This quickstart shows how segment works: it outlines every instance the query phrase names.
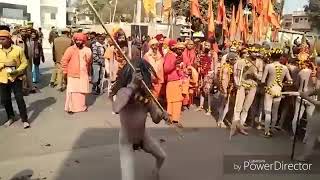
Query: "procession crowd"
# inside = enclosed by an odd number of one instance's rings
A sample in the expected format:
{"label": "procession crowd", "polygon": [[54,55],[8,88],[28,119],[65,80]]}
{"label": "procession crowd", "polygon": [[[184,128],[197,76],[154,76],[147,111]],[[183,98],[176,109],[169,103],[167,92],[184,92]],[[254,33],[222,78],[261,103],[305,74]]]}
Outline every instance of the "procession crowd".
{"label": "procession crowd", "polygon": [[[301,101],[300,96],[308,100],[307,93],[319,87],[320,74],[318,57],[313,56],[311,48],[306,39],[302,38],[300,42],[296,40],[293,47],[276,45],[269,42],[258,44],[248,44],[235,41],[227,41],[219,46],[214,37],[206,39],[186,37],[175,39],[168,38],[160,34],[154,37],[144,36],[141,39],[137,37],[127,37],[121,28],[115,28],[110,36],[105,34],[93,32],[85,33],[80,30],[73,32],[67,28],[61,31],[60,36],[53,26],[48,39],[52,47],[53,60],[55,64],[50,81],[50,86],[62,92],[66,90],[65,111],[70,114],[87,111],[86,96],[91,93],[98,96],[106,91],[113,102],[117,97],[113,91],[116,87],[119,73],[127,63],[126,59],[123,55],[127,56],[132,63],[142,60],[148,62],[152,67],[153,74],[150,86],[152,94],[167,110],[171,122],[182,128],[181,117],[182,111],[188,110],[197,104],[196,111],[205,112],[208,116],[217,115],[217,125],[221,128],[231,127],[230,137],[237,132],[247,135],[249,126],[264,130],[263,135],[268,138],[272,137],[276,131],[287,129],[293,136],[297,131],[297,122],[304,117],[304,110],[308,118],[312,116],[315,109],[314,104],[306,100]],[[37,92],[37,84],[40,80],[40,63],[45,62],[42,44],[44,38],[40,28],[38,31],[30,27],[21,27],[14,29],[11,34],[8,27],[2,26],[0,32],[0,81],[1,103],[7,112],[8,120],[4,125],[9,126],[16,121],[12,105],[11,92],[13,91],[24,127],[29,128],[26,106],[22,96]],[[307,142],[308,137],[314,135],[307,132],[303,141]],[[141,101],[146,99],[143,97],[136,98]],[[230,119],[226,114],[231,114]],[[312,100],[318,100],[314,96]]]}

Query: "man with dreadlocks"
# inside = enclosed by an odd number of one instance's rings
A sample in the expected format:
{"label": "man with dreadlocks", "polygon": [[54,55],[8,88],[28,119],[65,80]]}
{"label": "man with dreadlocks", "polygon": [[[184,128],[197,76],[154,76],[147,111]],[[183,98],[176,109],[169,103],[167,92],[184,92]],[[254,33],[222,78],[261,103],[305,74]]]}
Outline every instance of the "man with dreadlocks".
{"label": "man with dreadlocks", "polygon": [[[261,82],[266,84],[265,91],[264,107],[265,115],[265,131],[264,136],[268,138],[273,136],[271,129],[275,127],[275,125],[277,121],[278,115],[278,111],[281,99],[281,94],[283,86],[283,81],[286,76],[286,78],[289,84],[292,84],[292,79],[289,72],[288,68],[280,63],[279,61],[281,57],[283,52],[279,49],[272,49],[270,53],[271,53],[271,58],[274,62],[265,66],[265,68]],[[273,119],[270,118],[272,117]],[[271,123],[272,120],[272,125]],[[270,127],[271,124],[271,128]]]}
{"label": "man with dreadlocks", "polygon": [[[298,91],[301,92],[306,92],[313,91],[316,87],[316,80],[312,77],[313,73],[313,66],[311,61],[310,63],[310,56],[308,52],[308,46],[304,41],[301,46],[302,47],[298,56],[299,67],[300,71],[299,71],[297,80]],[[307,118],[309,119],[312,115],[315,107],[312,103],[304,101],[301,106],[300,113],[300,117],[298,117],[300,105],[301,98],[297,97],[296,99],[294,117],[292,121],[292,125],[293,135],[295,134],[297,126],[297,121],[301,119],[305,111],[307,114]]]}
{"label": "man with dreadlocks", "polygon": [[230,96],[232,96],[235,94],[234,89],[235,91],[234,76],[234,65],[238,59],[238,55],[236,53],[230,52],[227,57],[225,63],[221,65],[221,69],[218,76],[219,82],[219,87],[222,100],[221,99],[221,104],[219,108],[219,116],[217,124],[217,126],[221,128],[225,128],[226,127],[223,121],[229,110]]}
{"label": "man with dreadlocks", "polygon": [[236,83],[238,87],[236,98],[236,102],[234,112],[234,118],[232,123],[230,135],[233,136],[236,132],[236,130],[245,135],[247,135],[243,127],[246,121],[248,114],[248,112],[254,100],[257,88],[259,77],[259,70],[256,64],[256,57],[257,49],[253,47],[242,50],[241,55],[241,59],[238,60],[235,67],[236,67],[235,77]]}
{"label": "man with dreadlocks", "polygon": [[169,116],[166,112],[162,112],[156,105],[142,85],[141,81],[143,80],[149,88],[152,87],[152,76],[156,76],[156,73],[152,67],[147,61],[140,59],[136,59],[132,61],[135,71],[127,64],[119,71],[119,75],[112,89],[112,95],[117,95],[117,97],[113,104],[113,111],[120,114],[121,128],[119,134],[119,144],[121,167],[122,180],[134,180],[134,152],[141,149],[148,153],[152,154],[156,159],[156,165],[154,173],[158,179],[160,169],[162,166],[166,157],[166,154],[160,146],[150,135],[146,130],[145,125],[148,113],[150,114],[153,122],[157,124],[163,119],[169,122]]}

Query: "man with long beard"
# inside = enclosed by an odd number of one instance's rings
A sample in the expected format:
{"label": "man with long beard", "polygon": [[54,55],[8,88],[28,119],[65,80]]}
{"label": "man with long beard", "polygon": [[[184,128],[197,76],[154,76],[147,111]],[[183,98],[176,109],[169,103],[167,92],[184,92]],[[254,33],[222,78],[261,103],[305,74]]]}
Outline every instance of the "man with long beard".
{"label": "man with long beard", "polygon": [[89,85],[90,73],[92,57],[92,53],[90,49],[85,46],[87,39],[86,35],[82,33],[76,33],[73,37],[75,44],[67,49],[62,59],[62,64],[61,64],[63,71],[64,76],[67,80],[67,90],[65,106],[65,111],[70,114],[87,111],[86,100],[86,96],[90,91]]}
{"label": "man with long beard", "polygon": [[154,140],[146,129],[145,122],[146,124],[147,114],[150,114],[153,122],[157,124],[163,119],[167,121],[169,120],[168,114],[166,112],[162,112],[153,101],[142,85],[141,81],[143,80],[150,89],[152,85],[152,76],[155,76],[155,72],[150,64],[146,60],[138,59],[132,62],[132,63],[136,70],[134,72],[128,63],[119,71],[119,75],[112,89],[112,94],[116,94],[117,97],[113,104],[113,110],[120,115],[121,128],[119,134],[119,143],[120,159],[122,180],[135,180],[134,165],[135,167],[134,158],[134,151],[144,150],[146,153],[150,153],[156,160],[155,168],[153,172],[156,178],[159,179],[159,172],[166,158],[166,154],[158,142]]}
{"label": "man with long beard", "polygon": [[149,51],[145,54],[144,59],[149,62],[156,72],[156,76],[158,77],[153,77],[153,88],[152,92],[155,97],[158,98],[159,98],[163,84],[164,84],[164,69],[163,71],[164,62],[162,57],[159,51],[158,50],[158,42],[156,39],[152,39],[149,43]]}

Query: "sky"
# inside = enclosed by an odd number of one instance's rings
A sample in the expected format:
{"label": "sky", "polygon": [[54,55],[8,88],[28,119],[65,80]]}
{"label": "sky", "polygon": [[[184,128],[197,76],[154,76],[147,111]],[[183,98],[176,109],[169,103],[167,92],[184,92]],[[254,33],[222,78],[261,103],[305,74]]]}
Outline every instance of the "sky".
{"label": "sky", "polygon": [[284,10],[284,14],[291,14],[292,12],[297,10],[298,9],[303,9],[304,5],[308,4],[308,0],[285,0]]}

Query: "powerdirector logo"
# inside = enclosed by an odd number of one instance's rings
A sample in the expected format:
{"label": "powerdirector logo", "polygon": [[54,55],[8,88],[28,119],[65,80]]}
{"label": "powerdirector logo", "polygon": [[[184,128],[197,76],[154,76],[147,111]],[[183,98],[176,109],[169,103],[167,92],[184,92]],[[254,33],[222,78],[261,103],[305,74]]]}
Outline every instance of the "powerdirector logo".
{"label": "powerdirector logo", "polygon": [[224,155],[224,174],[228,175],[243,174],[267,174],[271,175],[280,174],[320,174],[320,157],[314,157],[311,162],[305,162],[291,161],[289,156],[276,156],[272,155],[268,156],[244,156]]}

